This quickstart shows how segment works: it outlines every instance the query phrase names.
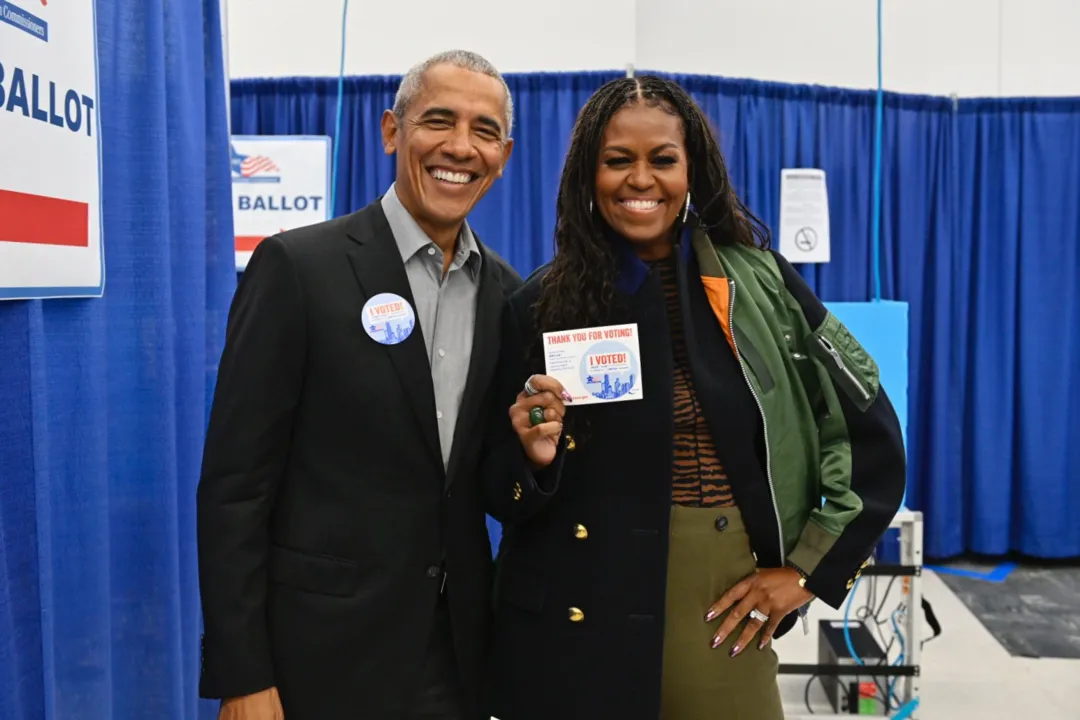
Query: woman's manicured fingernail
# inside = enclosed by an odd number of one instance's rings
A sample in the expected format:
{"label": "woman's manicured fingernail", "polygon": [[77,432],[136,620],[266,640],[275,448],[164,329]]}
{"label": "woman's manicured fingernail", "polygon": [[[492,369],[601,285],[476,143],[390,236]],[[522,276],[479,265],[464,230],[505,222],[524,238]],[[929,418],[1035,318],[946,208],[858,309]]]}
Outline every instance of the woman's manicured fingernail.
{"label": "woman's manicured fingernail", "polygon": [[734,657],[740,652],[741,648],[736,643],[736,645],[732,647],[731,651],[729,653],[730,657]]}
{"label": "woman's manicured fingernail", "polygon": [[718,637],[714,637],[713,643],[712,644],[712,648],[715,649],[719,647],[722,642],[722,638]]}
{"label": "woman's manicured fingernail", "polygon": [[718,614],[715,610],[710,610],[705,617],[705,622],[709,622],[716,618]]}
{"label": "woman's manicured fingernail", "polygon": [[573,397],[568,391],[564,390],[561,394],[562,399],[569,404],[573,401]]}

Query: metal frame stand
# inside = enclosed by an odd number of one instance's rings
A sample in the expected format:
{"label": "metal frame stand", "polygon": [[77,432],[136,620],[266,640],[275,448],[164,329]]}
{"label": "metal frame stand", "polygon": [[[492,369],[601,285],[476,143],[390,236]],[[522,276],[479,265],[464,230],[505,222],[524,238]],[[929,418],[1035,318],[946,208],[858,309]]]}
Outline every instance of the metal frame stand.
{"label": "metal frame stand", "polygon": [[[914,574],[905,578],[905,591],[909,598],[904,625],[906,642],[905,653],[906,664],[915,668],[916,673],[903,681],[903,692],[900,696],[901,705],[920,695],[920,680],[919,673],[921,658],[922,630],[922,605],[923,589],[922,585],[923,549],[923,513],[906,510],[899,512],[890,527],[900,527],[900,559],[903,566],[915,568]],[[910,716],[913,720],[918,717],[918,710]]]}
{"label": "metal frame stand", "polygon": [[[900,564],[895,566],[883,565],[869,565],[863,571],[863,575],[902,576],[902,587],[906,608],[903,621],[905,664],[878,668],[880,676],[900,677],[897,694],[901,708],[920,695],[920,672],[922,629],[923,516],[921,512],[904,509],[898,512],[890,525],[890,529],[899,529]],[[818,664],[797,665],[780,664],[779,674],[796,675],[828,674],[845,676],[852,675],[852,665],[829,666]],[[825,715],[818,713],[809,715],[788,711],[787,717],[792,720],[812,717],[816,720],[842,720],[852,715]],[[918,719],[921,713],[917,709],[905,718]],[[860,674],[867,675],[866,668],[860,668]]]}

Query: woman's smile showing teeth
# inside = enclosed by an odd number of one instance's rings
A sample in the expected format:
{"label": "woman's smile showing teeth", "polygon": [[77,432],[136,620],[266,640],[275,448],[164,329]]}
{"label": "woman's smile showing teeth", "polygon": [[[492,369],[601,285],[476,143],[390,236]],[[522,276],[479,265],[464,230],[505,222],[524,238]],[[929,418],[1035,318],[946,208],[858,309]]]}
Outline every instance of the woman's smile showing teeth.
{"label": "woman's smile showing teeth", "polygon": [[462,185],[467,184],[473,180],[473,173],[455,171],[439,168],[433,168],[429,170],[430,175],[441,182],[458,185]]}
{"label": "woman's smile showing teeth", "polygon": [[639,213],[646,213],[657,209],[660,204],[660,200],[650,199],[624,199],[619,202],[623,207],[632,212]]}

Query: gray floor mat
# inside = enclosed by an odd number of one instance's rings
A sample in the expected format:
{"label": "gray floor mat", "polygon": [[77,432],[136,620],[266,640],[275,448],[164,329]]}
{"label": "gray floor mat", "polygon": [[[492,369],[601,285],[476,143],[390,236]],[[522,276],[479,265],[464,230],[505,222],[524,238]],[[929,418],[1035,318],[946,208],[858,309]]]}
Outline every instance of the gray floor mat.
{"label": "gray floor mat", "polygon": [[[940,577],[979,619],[992,635],[1014,656],[1044,658],[1080,659],[1080,567],[1043,567],[1022,565],[1013,570],[1003,582],[990,582],[974,578],[940,573]],[[944,567],[987,572],[995,567],[964,563],[949,563]],[[948,617],[941,617],[944,635],[948,635]]]}

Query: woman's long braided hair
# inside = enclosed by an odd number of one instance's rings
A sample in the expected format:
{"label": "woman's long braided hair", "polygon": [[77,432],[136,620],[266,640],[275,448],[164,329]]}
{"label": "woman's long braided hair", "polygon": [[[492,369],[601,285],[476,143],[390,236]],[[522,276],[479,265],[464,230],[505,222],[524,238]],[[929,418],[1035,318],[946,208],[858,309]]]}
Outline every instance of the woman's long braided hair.
{"label": "woman's long braided hair", "polygon": [[[537,333],[603,325],[618,321],[622,308],[616,288],[617,269],[613,247],[606,234],[612,231],[593,207],[598,159],[603,133],[616,111],[639,101],[681,117],[690,176],[689,186],[695,219],[717,244],[769,247],[769,230],[743,203],[732,188],[719,144],[706,116],[679,84],[652,75],[613,80],[600,88],[583,107],[575,123],[558,193],[555,238],[556,250],[533,309]],[[530,355],[537,361],[538,345]]]}

